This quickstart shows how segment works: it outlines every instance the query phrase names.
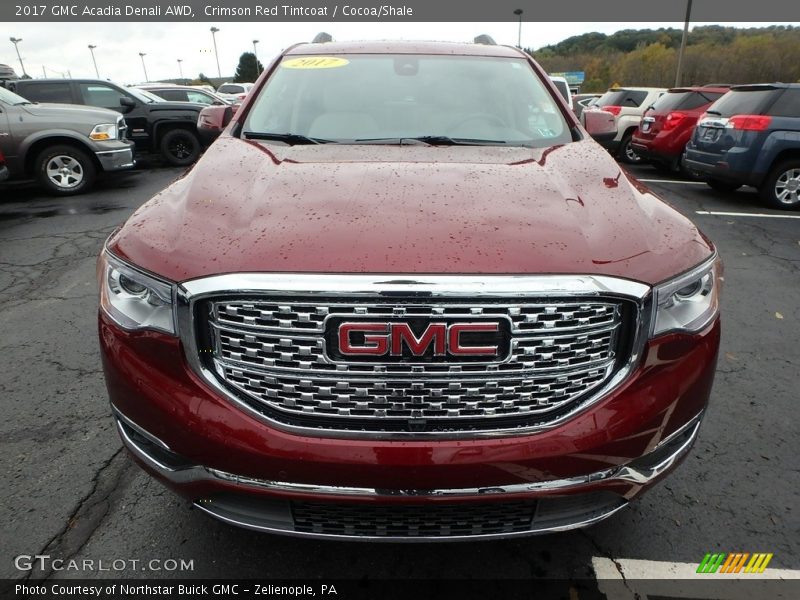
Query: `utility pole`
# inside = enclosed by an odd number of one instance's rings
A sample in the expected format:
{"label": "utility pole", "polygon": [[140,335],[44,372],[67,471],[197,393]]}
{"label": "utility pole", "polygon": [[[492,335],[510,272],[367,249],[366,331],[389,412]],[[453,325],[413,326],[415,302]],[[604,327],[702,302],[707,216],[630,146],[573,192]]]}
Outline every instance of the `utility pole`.
{"label": "utility pole", "polygon": [[515,10],[514,9],[514,14],[518,16],[519,20],[518,33],[518,42],[517,47],[521,49],[521,36],[522,18],[523,10],[519,8]]}
{"label": "utility pole", "polygon": [[27,76],[25,69],[18,47],[19,42],[23,41],[22,38],[9,37],[10,41],[14,44],[17,56],[22,70],[23,76]]}
{"label": "utility pole", "polygon": [[216,27],[211,27],[210,30],[212,34],[213,41],[216,61],[217,66],[218,70],[218,76],[221,80],[221,71],[220,67],[217,47],[215,34],[221,30]]}
{"label": "utility pole", "polygon": [[146,57],[146,53],[144,53],[140,52],[139,55],[141,59],[142,64],[145,77],[145,82],[149,82],[149,78],[146,69],[144,58],[145,55]]}
{"label": "utility pole", "polygon": [[180,79],[182,80],[184,79],[182,69],[182,59],[177,59],[177,62],[179,67]]}
{"label": "utility pole", "polygon": [[258,62],[256,45],[260,42],[256,39],[253,41],[254,55],[256,59],[256,65],[257,73],[261,74],[260,73],[260,71]]}
{"label": "utility pole", "polygon": [[91,44],[87,46],[90,50],[97,78],[99,79],[100,78],[98,69],[94,53],[94,49],[98,47],[95,45],[91,45]]}
{"label": "utility pole", "polygon": [[692,4],[692,0],[687,0],[687,4],[684,27],[678,56],[678,60],[675,81],[675,87],[680,87],[681,83],[683,58],[687,41],[689,24]]}

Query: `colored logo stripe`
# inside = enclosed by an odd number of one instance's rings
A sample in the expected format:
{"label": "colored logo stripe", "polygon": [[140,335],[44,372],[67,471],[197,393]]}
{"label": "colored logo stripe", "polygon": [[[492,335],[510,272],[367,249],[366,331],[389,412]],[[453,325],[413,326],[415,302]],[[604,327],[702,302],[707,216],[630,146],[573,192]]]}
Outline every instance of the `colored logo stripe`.
{"label": "colored logo stripe", "polygon": [[696,570],[697,573],[706,574],[711,574],[715,573],[726,574],[740,573],[744,567],[744,573],[763,573],[773,556],[773,553],[729,553],[707,553]]}

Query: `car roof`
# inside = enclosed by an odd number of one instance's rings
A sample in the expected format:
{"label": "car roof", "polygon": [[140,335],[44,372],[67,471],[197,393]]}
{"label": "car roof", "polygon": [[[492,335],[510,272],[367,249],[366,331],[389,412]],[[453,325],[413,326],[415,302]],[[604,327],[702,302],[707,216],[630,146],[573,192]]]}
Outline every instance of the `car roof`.
{"label": "car roof", "polygon": [[620,86],[621,87],[609,88],[606,92],[619,91],[634,91],[657,92],[661,92],[666,91],[666,88],[646,87]]}
{"label": "car roof", "polygon": [[96,83],[109,84],[121,87],[118,83],[112,81],[93,78],[72,78],[68,79],[62,78],[39,78],[35,79],[20,79],[19,82],[32,83],[34,84],[39,83],[68,83],[72,82],[77,83]]}
{"label": "car roof", "polygon": [[285,52],[285,56],[300,55],[359,54],[418,54],[481,56],[498,57],[523,58],[527,56],[520,50],[507,46],[483,44],[428,41],[357,41],[347,42],[301,43],[290,48]]}
{"label": "car roof", "polygon": [[701,92],[724,93],[728,92],[731,87],[702,86],[687,86],[685,87],[671,88],[667,90],[667,93]]}
{"label": "car roof", "polygon": [[731,88],[731,90],[740,91],[753,91],[773,89],[796,89],[800,88],[800,83],[791,83],[775,82],[773,83],[766,83],[752,84],[736,85]]}

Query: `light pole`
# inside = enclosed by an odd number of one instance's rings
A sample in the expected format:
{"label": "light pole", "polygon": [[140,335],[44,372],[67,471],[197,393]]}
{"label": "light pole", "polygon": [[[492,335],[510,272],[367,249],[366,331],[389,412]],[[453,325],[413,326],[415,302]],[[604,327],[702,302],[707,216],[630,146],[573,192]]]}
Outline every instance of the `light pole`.
{"label": "light pole", "polygon": [[256,46],[259,42],[260,41],[256,39],[254,40],[253,41],[254,54],[256,61],[256,65],[257,73],[260,73],[259,65],[258,64],[257,51]]}
{"label": "light pole", "polygon": [[141,59],[142,64],[145,77],[145,82],[149,82],[149,78],[146,69],[144,58],[147,54],[145,53],[140,52],[139,55]]}
{"label": "light pole", "polygon": [[94,45],[90,45],[92,44],[88,45],[88,49],[89,49],[91,54],[97,78],[99,79],[100,78],[98,69],[94,53],[94,49],[98,46]]}
{"label": "light pole", "polygon": [[18,47],[19,42],[23,41],[22,38],[9,37],[10,41],[14,44],[17,56],[22,70],[23,76],[27,76],[24,65],[19,52]]}
{"label": "light pole", "polygon": [[521,36],[522,18],[523,10],[519,8],[514,10],[514,14],[518,16],[519,20],[518,31],[518,43],[516,47],[521,48]]}
{"label": "light pole", "polygon": [[219,28],[211,27],[210,30],[212,34],[216,60],[218,71],[218,77],[221,78],[221,71],[219,63],[219,59],[218,54],[215,34],[220,31]]}
{"label": "light pole", "polygon": [[184,79],[182,69],[182,59],[177,59],[178,67],[179,67],[180,79],[182,80]]}
{"label": "light pole", "polygon": [[679,51],[675,82],[675,87],[680,87],[682,75],[682,65],[685,48],[687,42],[688,30],[691,12],[692,0],[687,0],[687,4],[685,22]]}

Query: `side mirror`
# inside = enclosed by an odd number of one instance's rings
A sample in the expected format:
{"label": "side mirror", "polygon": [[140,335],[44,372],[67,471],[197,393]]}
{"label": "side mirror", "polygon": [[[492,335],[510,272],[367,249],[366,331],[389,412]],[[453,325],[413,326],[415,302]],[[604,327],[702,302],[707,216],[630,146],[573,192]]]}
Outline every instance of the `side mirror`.
{"label": "side mirror", "polygon": [[126,112],[136,107],[136,102],[128,96],[121,96],[119,100],[119,104],[126,110]]}
{"label": "side mirror", "polygon": [[202,109],[199,114],[197,125],[198,132],[216,137],[231,121],[235,112],[234,106],[226,105],[211,105]]}
{"label": "side mirror", "polygon": [[582,114],[585,120],[585,128],[590,135],[596,140],[607,139],[613,139],[617,133],[617,128],[614,115],[608,112],[600,110],[585,110]]}

